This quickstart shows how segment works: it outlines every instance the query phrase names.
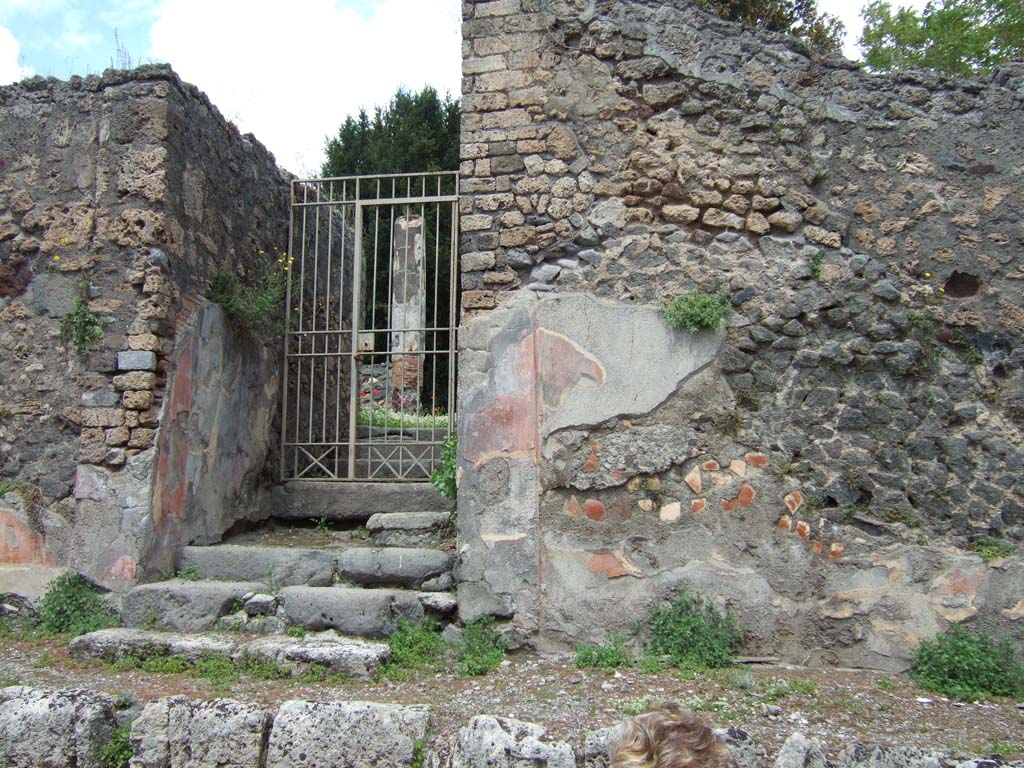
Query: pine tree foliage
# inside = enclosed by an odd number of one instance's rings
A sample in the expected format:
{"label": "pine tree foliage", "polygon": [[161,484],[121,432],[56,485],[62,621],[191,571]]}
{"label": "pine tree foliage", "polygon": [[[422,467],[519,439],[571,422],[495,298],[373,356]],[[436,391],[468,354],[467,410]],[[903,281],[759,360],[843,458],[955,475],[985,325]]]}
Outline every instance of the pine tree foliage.
{"label": "pine tree foliage", "polygon": [[347,116],[336,137],[329,139],[326,146],[327,159],[322,169],[324,176],[358,175],[453,170],[458,168],[459,154],[460,102],[456,99],[439,97],[435,89],[428,86],[418,93],[399,89],[386,107],[377,107],[371,118],[364,109],[355,116]]}
{"label": "pine tree foliage", "polygon": [[895,7],[883,0],[874,0],[861,12],[866,25],[859,42],[869,67],[881,71],[899,70],[914,67],[932,68],[946,74],[962,76],[988,72],[999,63],[1024,58],[1024,2],[1020,0],[944,0],[940,3],[930,1],[921,12],[905,7]]}
{"label": "pine tree foliage", "polygon": [[814,51],[827,54],[838,50],[841,46],[845,28],[837,17],[819,12],[816,0],[699,0],[699,4],[724,18],[764,29],[788,33],[805,40]]}

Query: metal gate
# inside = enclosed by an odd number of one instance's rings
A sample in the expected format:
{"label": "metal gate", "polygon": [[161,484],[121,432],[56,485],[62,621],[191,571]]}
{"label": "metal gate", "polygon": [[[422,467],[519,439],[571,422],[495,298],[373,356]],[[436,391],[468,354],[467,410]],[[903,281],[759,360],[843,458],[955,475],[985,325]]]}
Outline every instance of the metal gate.
{"label": "metal gate", "polygon": [[440,462],[442,448],[455,426],[456,374],[458,173],[450,172],[296,180],[292,182],[281,448],[281,479],[423,481]]}

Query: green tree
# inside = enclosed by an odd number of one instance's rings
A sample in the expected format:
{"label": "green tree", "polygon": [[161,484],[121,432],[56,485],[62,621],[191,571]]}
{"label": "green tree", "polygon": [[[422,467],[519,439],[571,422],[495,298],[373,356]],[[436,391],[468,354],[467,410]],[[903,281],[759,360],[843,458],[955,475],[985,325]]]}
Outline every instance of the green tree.
{"label": "green tree", "polygon": [[862,10],[865,26],[859,43],[869,66],[877,70],[886,71],[917,67],[933,68],[947,74],[961,76],[987,72],[1000,63],[1024,57],[1024,4],[1019,0],[945,0],[940,4],[930,1],[920,13],[910,8],[899,7],[894,10],[891,4],[883,0],[874,0]]}
{"label": "green tree", "polygon": [[830,53],[841,48],[845,27],[839,19],[829,14],[819,13],[816,0],[699,0],[699,4],[724,18],[757,27],[791,34],[805,40],[812,49],[822,53]]}
{"label": "green tree", "polygon": [[328,140],[326,147],[327,158],[322,170],[324,176],[358,175],[453,170],[458,168],[459,154],[460,102],[447,96],[440,98],[434,88],[427,86],[417,94],[399,88],[387,106],[376,108],[372,118],[362,109],[357,116],[347,116],[337,136]]}

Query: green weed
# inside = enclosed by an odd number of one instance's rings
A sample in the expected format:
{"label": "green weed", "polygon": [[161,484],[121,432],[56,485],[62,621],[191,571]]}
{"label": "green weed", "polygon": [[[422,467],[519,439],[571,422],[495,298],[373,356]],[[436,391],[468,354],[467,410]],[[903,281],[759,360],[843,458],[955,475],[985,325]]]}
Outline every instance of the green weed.
{"label": "green weed", "polygon": [[316,520],[316,527],[319,532],[325,534],[330,533],[331,530],[329,522],[326,517],[321,517]]}
{"label": "green weed", "polygon": [[152,657],[139,661],[139,667],[144,671],[155,674],[179,674],[188,671],[190,667],[190,663],[184,657],[174,655],[170,656],[160,656]]}
{"label": "green weed", "polygon": [[37,669],[50,668],[56,664],[56,659],[45,649],[33,663],[32,666]]}
{"label": "green weed", "polygon": [[84,298],[79,296],[72,311],[67,314],[61,319],[59,328],[61,341],[71,346],[80,354],[86,354],[92,344],[101,341],[103,337],[102,326],[98,316],[89,309]]}
{"label": "green weed", "polygon": [[816,280],[820,279],[821,276],[824,257],[824,253],[818,253],[810,260],[809,264],[812,276]]}
{"label": "green weed", "polygon": [[648,696],[643,698],[626,700],[618,704],[618,708],[623,715],[627,717],[636,717],[646,712],[651,707],[651,700]]}
{"label": "green weed", "polygon": [[133,753],[129,739],[130,725],[126,725],[115,729],[106,743],[102,745],[97,755],[97,764],[102,768],[127,768]]}
{"label": "green weed", "polygon": [[300,625],[293,625],[288,627],[286,633],[289,637],[298,638],[302,638],[305,636],[306,632],[305,628]]}
{"label": "green weed", "polygon": [[894,690],[895,686],[890,676],[888,675],[883,675],[879,678],[878,685],[879,690],[888,691]]}
{"label": "green weed", "polygon": [[343,672],[331,672],[330,668],[319,665],[311,665],[299,678],[300,682],[306,684],[342,685],[348,680]]}
{"label": "green weed", "polygon": [[637,667],[640,672],[647,675],[659,674],[664,671],[667,663],[660,658],[646,653],[639,661]]}
{"label": "green weed", "polygon": [[230,658],[220,655],[214,655],[199,660],[194,663],[189,671],[193,676],[208,680],[213,688],[225,688],[237,682],[239,678],[239,669]]}
{"label": "green weed", "polygon": [[1009,638],[998,641],[983,633],[971,634],[957,624],[949,631],[930,641],[923,641],[915,652],[910,678],[924,687],[958,699],[971,700],[992,696],[1024,696],[1024,665]]}
{"label": "green weed", "polygon": [[177,572],[176,577],[179,579],[189,581],[196,581],[201,579],[202,577],[197,571],[195,566],[193,563],[189,563],[185,568]]}
{"label": "green weed", "polygon": [[290,670],[272,660],[254,656],[245,656],[237,664],[237,669],[243,673],[262,680],[278,680],[291,678]]}
{"label": "green weed", "polygon": [[430,480],[437,490],[447,498],[455,500],[457,496],[457,485],[456,481],[457,465],[457,434],[452,434],[444,441],[441,457],[441,465],[433,470]]}
{"label": "green weed", "polygon": [[951,340],[948,341],[949,345],[956,351],[957,357],[962,364],[967,365],[979,365],[984,363],[985,359],[981,352],[979,352],[963,330],[964,329],[958,329]]}
{"label": "green weed", "polygon": [[987,537],[980,537],[971,542],[970,548],[986,562],[990,562],[996,559],[1009,556],[1014,552],[1014,546],[1012,543],[998,540]]}
{"label": "green weed", "polygon": [[51,582],[46,593],[40,601],[39,612],[42,631],[49,634],[67,634],[75,636],[118,625],[117,613],[102,599],[99,589],[80,574],[68,572],[59,576]]}
{"label": "green weed", "polygon": [[381,675],[394,679],[406,679],[414,670],[437,666],[443,657],[444,645],[437,623],[428,619],[418,624],[401,620],[397,631],[388,638],[388,644],[391,654],[381,671]]}
{"label": "green weed", "polygon": [[238,330],[252,334],[268,334],[280,330],[286,292],[289,258],[285,255],[279,255],[275,247],[275,253],[269,257],[261,251],[257,265],[252,275],[244,280],[236,271],[225,269],[219,270],[213,274],[207,294],[209,300],[220,305],[231,322]]}
{"label": "green weed", "polygon": [[731,687],[742,690],[753,690],[756,686],[752,671],[748,668],[744,668],[735,670],[729,670],[725,678],[726,683]]}
{"label": "green weed", "polygon": [[458,645],[457,666],[460,673],[467,675],[482,675],[494,670],[501,664],[506,648],[506,642],[493,628],[493,617],[481,616],[467,623],[464,628],[462,642]]}
{"label": "green weed", "polygon": [[674,328],[687,330],[694,334],[706,329],[714,331],[718,330],[727,311],[727,297],[724,290],[714,294],[708,294],[701,291],[688,292],[663,305],[663,315],[667,324]]}
{"label": "green weed", "polygon": [[1003,755],[1020,754],[1024,753],[1024,741],[1013,742],[1009,741],[1003,741],[999,739],[995,739],[984,746],[980,751],[986,754],[996,754]]}
{"label": "green weed", "polygon": [[596,668],[608,673],[614,672],[617,668],[631,666],[636,662],[624,647],[626,642],[626,638],[610,633],[600,645],[581,643],[576,643],[574,663],[577,668]]}
{"label": "green weed", "polygon": [[357,423],[364,426],[371,426],[385,428],[410,429],[446,429],[449,424],[448,414],[440,413],[417,414],[392,410],[381,406],[372,408],[364,406],[359,409],[357,417]]}
{"label": "green weed", "polygon": [[669,656],[675,667],[699,670],[731,666],[734,652],[741,642],[742,634],[733,617],[727,610],[721,611],[712,603],[689,593],[684,587],[670,605],[654,608],[646,622],[648,655]]}

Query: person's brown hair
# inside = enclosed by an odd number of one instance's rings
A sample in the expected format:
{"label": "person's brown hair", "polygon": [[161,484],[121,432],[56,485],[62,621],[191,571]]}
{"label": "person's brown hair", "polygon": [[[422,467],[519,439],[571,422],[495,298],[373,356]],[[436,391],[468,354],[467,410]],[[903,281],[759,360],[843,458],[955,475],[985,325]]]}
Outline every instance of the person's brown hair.
{"label": "person's brown hair", "polygon": [[709,726],[692,713],[675,703],[663,703],[644,714],[625,721],[619,737],[611,746],[610,753],[611,768],[735,768],[734,760],[725,745],[718,740]]}

